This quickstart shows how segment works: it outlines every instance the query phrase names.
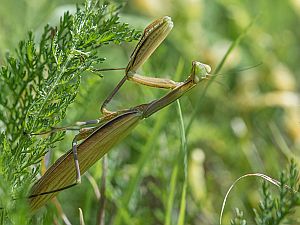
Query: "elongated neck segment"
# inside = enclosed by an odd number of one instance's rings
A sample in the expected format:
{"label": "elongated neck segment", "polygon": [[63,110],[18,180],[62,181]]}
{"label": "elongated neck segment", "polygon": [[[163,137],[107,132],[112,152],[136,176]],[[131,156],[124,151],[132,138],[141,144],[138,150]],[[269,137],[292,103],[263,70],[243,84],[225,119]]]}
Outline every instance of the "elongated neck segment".
{"label": "elongated neck segment", "polygon": [[146,118],[150,116],[154,113],[165,107],[181,97],[184,94],[194,87],[200,82],[207,79],[207,76],[211,70],[210,66],[207,65],[196,61],[192,61],[192,67],[191,72],[188,78],[180,85],[172,90],[167,94],[164,96],[145,105],[143,105],[144,107],[143,118]]}

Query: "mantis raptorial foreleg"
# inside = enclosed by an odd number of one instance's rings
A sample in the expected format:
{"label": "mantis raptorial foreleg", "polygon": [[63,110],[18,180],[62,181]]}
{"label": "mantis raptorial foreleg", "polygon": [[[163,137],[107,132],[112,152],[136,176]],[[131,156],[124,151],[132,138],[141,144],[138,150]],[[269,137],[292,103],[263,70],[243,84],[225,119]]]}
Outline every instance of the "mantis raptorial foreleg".
{"label": "mantis raptorial foreleg", "polygon": [[166,16],[156,20],[145,28],[144,32],[141,38],[130,57],[130,60],[125,70],[125,75],[122,79],[113,90],[103,103],[101,107],[101,112],[104,114],[108,114],[113,113],[106,109],[106,106],[111,100],[125,82],[126,80],[130,80],[137,83],[148,86],[152,87],[168,89],[173,89],[177,87],[183,83],[172,81],[174,80],[163,78],[149,77],[140,75],[136,72],[145,62],[166,37],[169,33],[173,27],[173,23],[170,17]]}

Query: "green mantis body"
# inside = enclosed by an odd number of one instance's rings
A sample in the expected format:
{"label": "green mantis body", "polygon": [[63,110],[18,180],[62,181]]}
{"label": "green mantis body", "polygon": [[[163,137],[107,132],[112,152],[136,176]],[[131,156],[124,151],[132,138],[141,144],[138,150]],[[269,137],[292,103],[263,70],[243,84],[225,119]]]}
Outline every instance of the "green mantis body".
{"label": "green mantis body", "polygon": [[[204,80],[210,71],[210,66],[194,61],[192,64],[192,69],[188,78],[183,82],[175,82],[170,80],[157,78],[148,79],[135,73],[135,70],[144,63],[169,32],[173,25],[169,17],[164,17],[157,20],[146,28],[143,36],[136,48],[127,67],[125,77],[121,80],[119,84],[103,104],[101,108],[104,115],[99,121],[102,121],[100,125],[88,132],[81,135],[81,139],[86,138],[77,147],[77,145],[58,159],[34,185],[31,190],[30,201],[30,207],[32,211],[36,210],[43,206],[46,202],[58,194],[59,191],[75,185],[76,183],[80,183],[80,174],[82,174],[101,158],[115,145],[127,136],[136,125],[142,120],[146,118],[175,101],[201,81]],[[137,82],[150,86],[162,88],[171,88],[172,90],[164,96],[149,103],[136,106],[129,109],[115,112],[111,112],[105,109],[105,105],[109,102],[112,97],[127,79],[132,79]],[[74,172],[74,161],[76,170]]]}

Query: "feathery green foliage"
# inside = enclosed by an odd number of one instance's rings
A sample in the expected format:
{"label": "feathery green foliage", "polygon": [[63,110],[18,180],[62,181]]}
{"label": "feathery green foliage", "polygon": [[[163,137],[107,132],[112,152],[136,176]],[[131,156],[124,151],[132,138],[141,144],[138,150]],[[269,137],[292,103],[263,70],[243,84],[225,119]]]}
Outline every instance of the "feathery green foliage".
{"label": "feathery green foliage", "polygon": [[19,204],[14,204],[20,199],[26,199],[28,185],[34,180],[39,170],[38,164],[49,148],[53,147],[55,143],[63,138],[63,133],[59,132],[44,138],[29,135],[48,129],[61,121],[65,116],[67,107],[74,101],[80,82],[80,76],[87,71],[94,71],[96,66],[105,60],[97,55],[100,48],[105,45],[113,43],[118,44],[124,41],[128,42],[138,38],[139,33],[132,29],[126,24],[119,22],[118,12],[119,8],[114,5],[97,1],[87,1],[84,7],[78,7],[74,15],[66,12],[56,27],[46,26],[40,40],[36,39],[33,33],[29,32],[27,39],[20,42],[15,54],[7,54],[4,65],[0,68],[0,121],[1,125],[0,144],[0,179],[1,205],[5,210],[10,218],[12,211]]}
{"label": "feathery green foliage", "polygon": [[[273,196],[268,183],[264,181],[262,185],[262,199],[260,202],[258,209],[254,209],[255,215],[255,221],[257,225],[269,225],[290,224],[294,224],[295,221],[289,220],[288,216],[294,213],[296,207],[300,206],[300,198],[299,173],[296,164],[292,161],[290,164],[288,171],[283,171],[280,176],[280,183],[279,192],[278,196]],[[242,211],[236,209],[236,216],[231,222],[232,225],[245,225],[247,224]]]}
{"label": "feathery green foliage", "polygon": [[235,214],[236,214],[234,219],[231,220],[231,225],[246,225],[247,223],[244,217],[244,215],[243,211],[242,211],[237,208],[235,210]]}
{"label": "feathery green foliage", "polygon": [[[216,225],[224,193],[232,180],[246,173],[259,172],[272,176],[283,168],[289,158],[298,159],[300,131],[299,126],[299,65],[300,51],[298,25],[300,14],[298,1],[234,1],[230,0],[216,1],[155,1],[139,0],[137,5],[130,0],[123,11],[122,18],[141,30],[154,19],[164,15],[171,16],[175,26],[168,37],[143,67],[141,73],[150,76],[167,77],[179,81],[183,80],[188,74],[191,60],[199,60],[212,66],[214,73],[227,49],[259,12],[263,13],[239,44],[234,46],[215,81],[224,85],[212,82],[207,91],[204,98],[200,97],[204,89],[200,86],[191,92],[188,97],[181,100],[182,109],[186,124],[187,146],[189,150],[188,159],[188,185],[186,197],[185,223],[193,224]],[[173,224],[178,217],[180,210],[181,188],[184,181],[181,159],[177,159],[180,143],[176,108],[174,104],[167,109],[140,124],[130,136],[108,154],[107,199],[105,224],[164,224]],[[29,152],[20,156],[14,155],[10,149],[21,149],[29,137],[25,135],[22,142],[11,137],[11,131],[7,135],[5,118],[17,118],[19,123],[13,121],[9,129],[15,129],[21,138],[24,130],[29,133],[30,127],[19,119],[27,116],[5,108],[14,99],[8,94],[1,75],[0,95],[9,101],[0,106],[0,132],[1,157],[0,197],[1,205],[5,210],[0,210],[0,224],[9,224],[7,217],[16,224],[25,224],[26,207],[11,200],[13,193],[22,194],[27,185],[25,173],[28,168],[21,173],[23,177],[19,184],[13,187],[8,181],[21,176],[14,174],[28,160]],[[29,1],[1,0],[0,27],[1,65],[8,65],[1,57],[6,49],[22,38],[29,28],[42,31],[43,18],[49,20],[54,29],[50,29],[49,40],[53,40],[58,30],[51,22],[62,9],[69,8],[76,0],[33,0]],[[69,125],[78,120],[95,119],[98,115],[100,103],[122,75],[115,73],[103,82],[96,76],[85,76],[74,104],[70,105],[65,118],[60,125]],[[85,224],[95,224],[98,203],[90,183],[83,177],[82,184],[59,193],[58,199],[65,214],[73,224],[79,224],[78,207],[82,208]],[[249,219],[248,224],[254,224],[253,208],[257,207],[257,179],[245,179],[236,190],[229,200],[234,207],[242,205],[245,209],[243,214],[239,213],[240,222],[235,224],[245,224],[245,218]],[[121,90],[112,103],[115,109],[121,109],[157,98],[166,92],[145,88],[128,82],[126,91]],[[118,47],[100,48],[100,54],[108,58],[106,67],[124,67],[128,61],[128,57],[133,47],[124,48]],[[40,211],[45,213],[42,219],[40,214],[29,224],[62,224],[62,216],[54,214],[58,211],[52,203]],[[74,133],[69,132],[62,141],[55,142],[54,158],[69,149]],[[35,148],[40,149],[53,148],[48,139],[43,146],[41,139],[33,138],[33,144],[28,147],[24,145],[24,152]],[[97,183],[101,177],[101,166],[98,162],[89,172]],[[42,36],[41,32],[34,32],[33,40],[38,52]],[[184,65],[179,77],[173,77],[180,58]],[[227,210],[224,215],[224,224],[230,224],[231,211]],[[252,66],[262,61],[262,66],[241,72],[241,68]],[[85,61],[85,52],[75,52],[80,60]],[[24,155],[26,156],[19,166],[14,164]],[[299,218],[299,210],[295,210],[295,214],[287,217]],[[271,188],[273,197],[278,192],[277,188]],[[33,128],[38,132],[46,128]],[[93,70],[96,64],[86,71]],[[16,58],[16,53],[11,53]]]}

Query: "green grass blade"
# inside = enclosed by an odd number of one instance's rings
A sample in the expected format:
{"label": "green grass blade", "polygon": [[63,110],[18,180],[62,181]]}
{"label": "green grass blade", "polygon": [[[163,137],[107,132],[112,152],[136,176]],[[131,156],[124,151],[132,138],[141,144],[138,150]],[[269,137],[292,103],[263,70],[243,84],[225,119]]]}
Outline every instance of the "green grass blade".
{"label": "green grass blade", "polygon": [[178,223],[176,224],[180,225],[184,225],[185,224],[184,222],[185,218],[186,202],[186,197],[187,185],[186,178],[183,185],[183,186],[181,198],[180,210],[179,214]]}
{"label": "green grass blade", "polygon": [[178,170],[178,163],[176,163],[173,169],[171,177],[170,186],[170,193],[169,191],[167,206],[165,220],[164,225],[170,225],[171,223],[172,209],[173,203],[174,205],[175,192],[177,180]]}
{"label": "green grass blade", "polygon": [[[153,144],[157,138],[159,134],[165,123],[163,122],[167,119],[168,115],[168,109],[163,111],[159,114],[154,127],[151,133],[151,135],[147,140],[145,147],[141,150],[142,154],[137,164],[137,168],[136,172],[132,177],[129,182],[128,187],[124,194],[122,198],[122,205],[126,206],[129,205],[132,196],[140,182],[142,178],[143,172],[144,167],[152,160],[149,160],[155,149],[154,147],[153,149]],[[115,220],[115,224],[122,224],[122,222],[123,218],[120,210],[119,209]]]}
{"label": "green grass blade", "polygon": [[130,225],[134,224],[132,223],[133,219],[129,213],[126,207],[123,205],[121,199],[114,193],[118,193],[117,192],[111,184],[107,184],[106,191],[106,197],[115,204],[118,209],[119,212],[122,218],[122,220],[123,224]]}
{"label": "green grass blade", "polygon": [[[257,20],[259,18],[260,14],[258,14],[243,31],[232,43],[229,47],[222,59],[214,71],[213,74],[217,74],[219,73],[230,54],[234,49],[241,41],[248,32],[253,25]],[[186,133],[188,134],[192,123],[196,117],[198,112],[199,107],[200,108],[202,101],[198,101],[196,104],[191,117],[186,128]],[[204,97],[208,88],[217,76],[213,76],[208,82],[203,91],[200,97],[200,100]]]}
{"label": "green grass blade", "polygon": [[[151,135],[147,140],[146,145],[142,148],[141,152],[143,153],[139,159],[138,163],[137,164],[137,171],[132,177],[129,182],[128,187],[123,196],[122,200],[122,205],[126,206],[129,205],[130,200],[133,194],[136,190],[142,178],[143,172],[143,170],[147,164],[148,163],[152,161],[150,160],[149,160],[156,149],[153,146],[161,130],[165,125],[165,120],[166,122],[169,115],[168,110],[169,112],[169,108],[166,108],[166,109],[162,111],[158,114],[157,119],[151,133]],[[183,67],[184,67],[183,63],[180,63],[183,61],[179,61],[176,71],[175,79],[178,79],[182,72]],[[115,218],[115,225],[122,224],[122,215],[119,209],[118,211]]]}
{"label": "green grass blade", "polygon": [[[183,156],[184,162],[183,164],[184,168],[184,181],[181,196],[180,210],[178,220],[178,225],[184,225],[185,218],[186,204],[186,200],[187,180],[187,148],[186,135],[184,125],[182,112],[179,100],[177,100],[178,111],[179,115],[180,128],[181,142],[181,150],[180,155]],[[183,157],[179,157],[178,165],[182,164],[180,159]]]}
{"label": "green grass blade", "polygon": [[[260,14],[258,14],[250,23],[236,39],[232,43],[225,54],[221,61],[216,68],[214,72],[214,74],[218,74],[222,68],[225,62],[229,56],[230,54],[234,49],[241,41],[248,32],[250,28],[254,25],[258,18],[259,18]],[[210,80],[214,80],[216,78],[214,77]]]}
{"label": "green grass blade", "polygon": [[[172,207],[174,203],[175,196],[175,192],[177,180],[178,172],[178,163],[175,163],[171,176],[170,185],[170,189],[167,201],[167,206],[165,220],[164,225],[169,225],[171,224],[172,216]],[[184,63],[182,59],[180,59],[177,66],[177,71],[182,71],[184,67]],[[181,74],[179,73],[177,73],[176,78]]]}

